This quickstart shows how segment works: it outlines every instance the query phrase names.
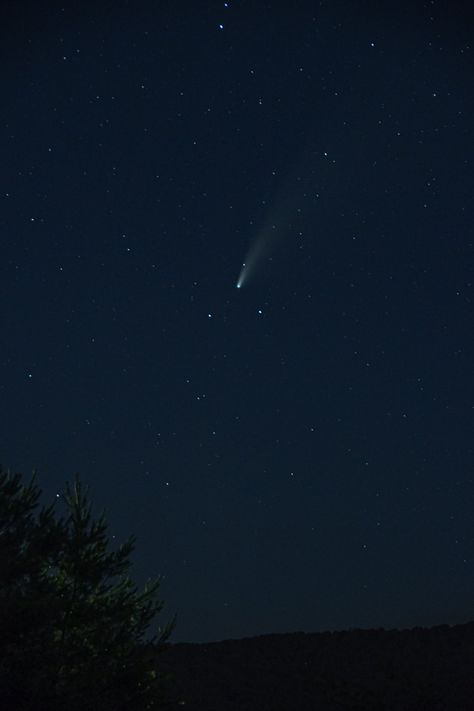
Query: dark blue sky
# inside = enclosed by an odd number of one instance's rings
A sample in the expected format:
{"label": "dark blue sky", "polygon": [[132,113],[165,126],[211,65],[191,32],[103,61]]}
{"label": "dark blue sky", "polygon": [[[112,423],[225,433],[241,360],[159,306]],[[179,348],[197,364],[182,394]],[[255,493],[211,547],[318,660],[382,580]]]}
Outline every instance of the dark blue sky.
{"label": "dark blue sky", "polygon": [[[48,502],[77,471],[90,486],[97,513],[105,506],[115,541],[136,533],[135,579],[162,574],[167,615],[179,614],[174,641],[204,641],[274,632],[463,622],[473,618],[474,391],[473,224],[473,59],[471,14],[454,2],[377,3],[373,2],[241,2],[222,2],[123,2],[57,6],[37,11],[19,3],[2,18],[0,71],[2,82],[0,191],[1,259],[0,456],[3,466],[29,474],[35,466]],[[235,287],[244,261],[248,266],[242,289]]]}

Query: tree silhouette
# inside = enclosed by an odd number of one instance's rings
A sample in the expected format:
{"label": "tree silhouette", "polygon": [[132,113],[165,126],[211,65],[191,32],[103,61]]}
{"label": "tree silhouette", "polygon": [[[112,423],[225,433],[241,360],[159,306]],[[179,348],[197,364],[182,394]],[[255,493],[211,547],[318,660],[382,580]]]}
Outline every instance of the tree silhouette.
{"label": "tree silhouette", "polygon": [[158,599],[159,579],[150,582],[140,591],[127,574],[131,565],[129,558],[135,547],[135,539],[131,537],[115,551],[111,549],[104,516],[93,518],[87,491],[78,478],[65,490],[65,515],[57,516],[54,506],[44,507],[37,513],[41,493],[34,478],[25,486],[19,473],[14,475],[0,471],[0,698],[10,708],[29,710],[108,711],[138,711],[160,707],[162,701],[165,678],[156,671],[156,651],[169,637],[175,624],[175,618],[145,644],[144,637],[152,621],[163,609],[163,602]]}

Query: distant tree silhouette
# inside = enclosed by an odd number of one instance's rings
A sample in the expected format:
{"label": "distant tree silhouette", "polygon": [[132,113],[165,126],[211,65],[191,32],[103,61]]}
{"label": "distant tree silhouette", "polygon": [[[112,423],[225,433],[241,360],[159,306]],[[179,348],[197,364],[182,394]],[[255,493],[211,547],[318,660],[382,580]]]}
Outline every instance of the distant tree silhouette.
{"label": "distant tree silhouette", "polygon": [[157,599],[160,580],[150,581],[142,591],[135,586],[128,575],[135,540],[132,536],[116,550],[111,550],[104,516],[93,520],[87,493],[78,478],[65,490],[65,515],[57,516],[54,505],[38,509],[41,493],[34,476],[28,484],[23,484],[21,475],[0,472],[0,707],[22,711],[121,711],[139,711],[161,707],[165,678],[156,671],[156,648],[168,639],[175,625],[174,618],[146,644],[143,636],[164,604]]}

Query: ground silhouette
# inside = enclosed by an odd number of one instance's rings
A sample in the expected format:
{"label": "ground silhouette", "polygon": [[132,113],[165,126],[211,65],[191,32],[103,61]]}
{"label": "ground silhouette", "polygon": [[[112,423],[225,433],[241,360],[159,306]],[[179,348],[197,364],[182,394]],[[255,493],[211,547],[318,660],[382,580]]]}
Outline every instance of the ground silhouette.
{"label": "ground silhouette", "polygon": [[356,630],[310,634],[301,633],[265,635],[259,637],[202,644],[168,644],[160,656],[160,669],[174,673],[174,681],[170,683],[168,709],[181,708],[193,711],[332,711],[344,709],[359,711],[474,711],[474,621],[463,625],[401,630]]}

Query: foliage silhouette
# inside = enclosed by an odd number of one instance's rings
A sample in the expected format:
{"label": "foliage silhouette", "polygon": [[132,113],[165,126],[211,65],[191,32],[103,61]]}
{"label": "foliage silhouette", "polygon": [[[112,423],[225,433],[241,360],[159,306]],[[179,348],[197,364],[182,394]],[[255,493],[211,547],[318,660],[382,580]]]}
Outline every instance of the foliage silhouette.
{"label": "foliage silhouette", "polygon": [[144,636],[153,620],[162,610],[164,603],[157,598],[160,580],[149,581],[142,591],[134,585],[128,574],[131,564],[129,558],[135,547],[135,539],[131,537],[115,550],[111,549],[104,515],[97,519],[93,518],[87,491],[78,478],[66,488],[64,516],[57,515],[53,505],[37,511],[41,494],[34,477],[25,485],[20,475],[0,471],[0,697],[5,707],[21,710],[54,711],[66,708],[70,711],[140,711],[159,707],[164,700],[166,676],[156,671],[156,650],[164,646],[175,625],[175,618],[145,644]]}

